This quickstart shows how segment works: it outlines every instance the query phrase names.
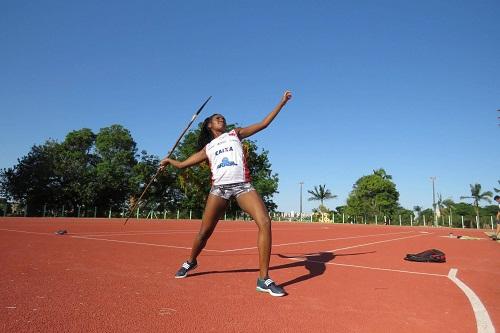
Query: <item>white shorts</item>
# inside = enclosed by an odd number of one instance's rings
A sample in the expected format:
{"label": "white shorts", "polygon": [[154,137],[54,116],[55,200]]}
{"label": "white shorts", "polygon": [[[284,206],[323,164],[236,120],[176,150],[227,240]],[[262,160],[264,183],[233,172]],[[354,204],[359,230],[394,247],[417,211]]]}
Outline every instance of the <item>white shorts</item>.
{"label": "white shorts", "polygon": [[220,185],[213,185],[210,191],[210,194],[223,198],[227,200],[231,199],[233,197],[237,198],[241,195],[255,190],[250,182],[243,182],[245,183],[240,183]]}

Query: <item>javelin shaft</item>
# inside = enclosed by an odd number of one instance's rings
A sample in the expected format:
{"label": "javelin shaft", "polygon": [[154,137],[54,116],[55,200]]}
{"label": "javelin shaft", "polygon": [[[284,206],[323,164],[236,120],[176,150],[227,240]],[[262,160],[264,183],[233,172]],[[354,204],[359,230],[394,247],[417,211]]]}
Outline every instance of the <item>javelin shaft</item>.
{"label": "javelin shaft", "polygon": [[[193,116],[190,122],[189,123],[182,132],[180,136],[178,138],[171,150],[168,152],[167,157],[170,158],[170,157],[178,145],[184,135],[198,116],[205,106],[209,101],[212,97],[211,95],[201,106]],[[133,207],[131,208],[127,217],[124,223],[124,225],[126,224],[137,207],[150,186],[153,182],[158,176],[161,171],[161,168],[158,168],[158,169],[145,188],[139,198],[135,203]]]}
{"label": "javelin shaft", "polygon": [[202,105],[194,115],[189,123],[183,131],[177,140],[173,147],[169,152],[167,156],[169,158],[177,146],[184,135],[190,127],[199,114],[211,98],[213,96],[210,96]]}

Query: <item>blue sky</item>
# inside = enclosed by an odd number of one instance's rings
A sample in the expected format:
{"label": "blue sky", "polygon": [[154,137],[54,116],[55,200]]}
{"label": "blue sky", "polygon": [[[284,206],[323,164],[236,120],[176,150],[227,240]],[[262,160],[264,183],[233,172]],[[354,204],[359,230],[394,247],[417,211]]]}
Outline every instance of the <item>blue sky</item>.
{"label": "blue sky", "polygon": [[477,1],[91,1],[4,1],[0,5],[0,168],[10,167],[35,144],[40,144],[49,138],[62,140],[69,131],[89,127],[95,132],[117,122],[130,130],[139,148],[160,156],[165,155],[200,104],[211,94],[213,98],[199,118],[218,112],[224,114],[229,123],[246,125],[259,121],[275,106],[284,90],[290,89],[295,96],[267,130],[252,137],[260,147],[268,150],[273,169],[280,177],[279,193],[274,198],[281,211],[299,210],[299,181],[304,181],[303,210],[308,211],[318,203],[307,201],[307,190],[324,183],[339,198],[325,203],[332,208],[343,204],[357,179],[381,167],[394,177],[403,207],[432,206],[432,184],[429,176],[436,176],[436,192],[458,201],[460,196],[469,194],[469,184],[480,183],[485,190],[493,190],[500,178],[499,127],[500,105],[500,1]]}

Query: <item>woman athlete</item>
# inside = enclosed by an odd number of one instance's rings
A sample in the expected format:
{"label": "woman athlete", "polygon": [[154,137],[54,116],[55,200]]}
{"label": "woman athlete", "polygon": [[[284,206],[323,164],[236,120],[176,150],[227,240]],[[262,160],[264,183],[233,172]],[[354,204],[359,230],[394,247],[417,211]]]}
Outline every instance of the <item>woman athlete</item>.
{"label": "woman athlete", "polygon": [[212,234],[219,220],[223,215],[231,198],[234,197],[242,210],[249,214],[256,223],[258,228],[259,274],[256,291],[267,292],[274,296],[285,296],[285,291],[274,282],[268,275],[272,241],[271,222],[268,211],[261,197],[250,183],[250,176],[243,150],[241,140],[250,136],[266,128],[273,120],[292,96],[290,91],[286,91],[277,106],[260,122],[246,127],[236,128],[226,133],[226,120],[221,114],[215,114],[205,119],[203,123],[198,141],[198,151],[183,161],[179,161],[165,157],[159,164],[162,169],[169,165],[179,168],[187,168],[208,160],[212,175],[212,187],[208,196],[199,233],[195,237],[189,259],[183,264],[176,274],[174,278],[185,278],[188,272],[197,267],[197,258]]}

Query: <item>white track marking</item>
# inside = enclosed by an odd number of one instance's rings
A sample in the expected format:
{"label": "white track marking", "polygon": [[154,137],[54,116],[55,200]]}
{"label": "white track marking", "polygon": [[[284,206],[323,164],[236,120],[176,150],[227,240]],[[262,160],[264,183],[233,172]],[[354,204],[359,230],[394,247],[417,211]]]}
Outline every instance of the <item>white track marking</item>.
{"label": "white track marking", "polygon": [[[393,269],[380,267],[376,267],[356,265],[348,264],[344,264],[329,262],[324,262],[312,260],[307,259],[306,261],[315,263],[331,265],[345,267],[357,268],[364,269],[381,271],[385,271],[403,273],[421,275],[432,276],[443,277],[447,277],[447,275],[434,273],[430,273],[413,271]],[[295,261],[302,261],[305,259],[303,258],[285,258],[287,259]]]}
{"label": "white track marking", "polygon": [[[151,235],[160,234],[165,234],[188,233],[198,233],[200,229],[190,229],[184,230],[174,230],[152,231],[135,231],[123,233],[114,231],[98,232],[92,232],[72,233],[72,235],[85,236],[92,237],[107,236],[111,236],[118,235],[116,236],[127,235],[146,235],[153,234]],[[216,233],[228,233],[245,232],[249,231],[253,232],[257,231],[257,227],[250,229],[227,230],[223,230],[217,229]],[[299,231],[305,229],[287,228],[273,228],[273,231]]]}
{"label": "white track marking", "polygon": [[255,246],[253,247],[241,248],[225,250],[221,250],[219,251],[223,253],[230,252],[235,252],[239,251],[250,250],[257,249],[257,247]]}
{"label": "white track marking", "polygon": [[34,232],[18,230],[6,229],[0,229],[0,231],[4,231],[20,233],[32,234],[43,235],[54,235],[54,233],[50,233]]}
{"label": "white track marking", "polygon": [[146,233],[142,232],[132,233],[122,233],[112,232],[104,234],[99,234],[93,233],[89,234],[81,233],[72,234],[72,235],[86,237],[99,237],[120,236],[145,236],[166,235],[172,234],[193,233],[197,233],[198,231],[197,229],[196,231],[192,231],[172,232],[154,232],[156,233],[150,232]]}
{"label": "white track marking", "polygon": [[[64,237],[68,237],[79,239],[95,240],[102,241],[121,243],[129,244],[142,245],[158,247],[172,248],[179,249],[187,250],[191,250],[191,247],[172,246],[170,245],[157,244],[141,242],[137,242],[118,240],[98,238],[82,236],[71,235],[67,235]],[[0,231],[4,231],[20,233],[31,234],[41,235],[48,236],[54,236],[54,233],[47,233],[33,232],[17,230],[5,229],[0,229]],[[204,249],[204,251],[213,252],[221,252],[223,251],[217,250]]]}
{"label": "white track marking", "polygon": [[[385,268],[327,262],[328,263],[311,260],[307,261],[323,264],[345,267],[383,271],[409,274],[440,277],[447,277],[461,289],[469,300],[473,309],[476,321],[477,333],[496,333],[487,310],[479,298],[472,289],[456,277],[457,273],[457,269],[453,268],[449,271],[448,275]],[[139,242],[124,241],[118,240],[71,235],[72,238],[103,241],[130,244],[190,250],[192,247],[185,247]],[[332,252],[366,246],[399,240],[413,238],[431,234],[429,233],[419,233],[421,234],[411,236],[360,244],[336,249],[323,252]],[[378,234],[329,239],[318,240],[279,244],[272,246],[281,246],[310,243],[335,240],[359,238],[382,235],[389,235],[409,233],[412,232],[399,232],[401,233],[383,234]],[[0,231],[4,231],[20,233],[50,236],[55,235],[52,233],[47,233],[18,230],[6,229],[1,228]],[[219,253],[239,251],[250,249],[255,249],[256,247],[225,250],[216,250],[204,249],[204,251],[211,252],[221,252]],[[294,261],[301,261],[305,258],[285,258]],[[198,232],[186,230],[180,232]],[[15,309],[15,307],[6,307],[9,309]],[[135,236],[141,234],[131,234]],[[117,235],[125,235],[123,234],[114,234]],[[227,232],[234,232],[232,231],[224,231]],[[218,232],[224,232],[223,230]],[[110,236],[111,234],[105,235]]]}
{"label": "white track marking", "polygon": [[402,270],[392,269],[379,267],[375,267],[356,265],[345,264],[335,263],[327,263],[329,264],[337,266],[351,267],[356,268],[368,269],[372,270],[387,271],[394,272],[411,274],[420,275],[433,276],[442,277],[446,277],[446,275],[434,273],[430,273],[413,271]]}
{"label": "white track marking", "polygon": [[477,333],[494,333],[495,329],[492,323],[489,315],[485,307],[477,295],[464,283],[456,277],[458,269],[452,268],[448,274],[448,278],[452,281],[462,290],[469,300],[473,309],[476,320],[477,328]]}
{"label": "white track marking", "polygon": [[[126,241],[120,240],[107,239],[90,237],[80,236],[70,236],[70,237],[78,239],[94,240],[111,242],[128,244],[141,245],[151,246],[156,247],[160,247],[171,248],[180,249],[191,250],[191,247],[172,246],[170,245],[157,244],[141,242]],[[220,252],[222,251],[216,250],[204,249],[204,251],[215,252]]]}
{"label": "white track marking", "polygon": [[350,246],[341,248],[339,248],[327,251],[322,251],[325,252],[332,252],[344,250],[349,249],[366,246],[370,245],[377,244],[394,241],[399,240],[408,239],[418,237],[425,236],[428,234],[417,234],[419,235],[415,235],[406,237],[402,237],[393,239],[385,240],[374,242],[367,243]]}
{"label": "white track marking", "polygon": [[197,231],[199,229],[190,229],[188,230],[172,230],[154,231],[148,230],[150,231],[142,231],[140,230],[124,232],[113,231],[93,232],[81,232],[73,233],[73,235],[84,236],[104,236],[118,234],[116,235],[125,234],[135,234],[139,235],[140,234],[153,234],[162,233],[177,232],[181,233],[184,232],[188,233]]}
{"label": "white track marking", "polygon": [[[296,245],[310,243],[316,243],[320,242],[340,240],[351,239],[356,239],[377,236],[389,236],[393,235],[402,234],[412,233],[412,231],[408,232],[387,233],[358,236],[332,238],[306,241],[294,242],[278,244],[273,244],[272,247],[278,247],[283,246]],[[247,250],[258,249],[254,246],[253,247],[239,248],[235,249],[221,250],[222,253],[229,252],[233,252]],[[385,242],[389,241],[415,237],[424,236],[420,233],[419,235],[382,241],[380,242]],[[357,245],[353,247],[355,247],[373,244],[380,243],[378,242],[372,242],[374,243],[369,243],[361,245]],[[326,252],[333,252],[334,250],[329,251],[323,251]],[[341,249],[336,249],[339,250]]]}
{"label": "white track marking", "polygon": [[[467,297],[472,307],[475,316],[477,331],[479,333],[494,333],[496,332],[487,310],[481,301],[479,297],[475,294],[473,290],[460,280],[456,276],[458,270],[454,268],[450,269],[448,275],[441,274],[420,272],[385,268],[346,264],[341,264],[337,263],[316,261],[307,259],[307,261],[321,264],[363,269],[400,273],[438,277],[447,277],[461,289]],[[305,258],[285,258],[294,261],[303,261]]]}
{"label": "white track marking", "polygon": [[171,315],[176,313],[177,311],[177,310],[169,308],[161,308],[159,311],[159,315]]}
{"label": "white track marking", "polygon": [[355,239],[370,237],[377,236],[388,236],[401,234],[405,234],[412,233],[412,231],[408,232],[388,233],[374,234],[359,236],[340,237],[336,238],[321,239],[317,240],[305,241],[286,243],[278,244],[272,246],[276,246],[274,247],[293,245],[311,243],[330,241],[338,240]]}
{"label": "white track marking", "polygon": [[[199,232],[199,228],[195,230],[169,231],[147,232],[138,231],[138,232],[121,233],[117,232],[99,233],[93,233],[89,234],[83,233],[78,233],[72,235],[91,237],[112,236],[119,236],[152,235],[166,235],[170,234],[195,233],[195,234]],[[220,230],[216,233],[232,233],[242,231],[256,231],[256,229],[246,229],[248,230],[242,229],[244,230]]]}
{"label": "white track marking", "polygon": [[[151,246],[191,250],[191,247],[186,247],[140,242],[127,241],[93,237],[86,235],[67,235],[73,238],[104,241],[120,243]],[[329,241],[347,239],[353,239],[384,235],[390,235],[412,233],[411,232],[404,232],[384,234],[375,234],[369,235],[338,238],[325,239],[288,243],[276,244],[272,247],[276,247],[302,244]],[[331,252],[363,246],[403,239],[417,237],[425,234],[420,234],[413,236],[405,237],[368,243],[327,251],[324,252]],[[203,251],[223,253],[257,249],[257,246],[252,247],[222,250],[203,249],[205,250]],[[52,233],[42,233],[8,229],[0,229],[2,231],[42,235],[55,235]],[[101,236],[107,236],[118,235],[120,234],[107,234]],[[97,235],[95,236],[99,237],[102,235]],[[218,232],[225,232],[222,230]],[[232,232],[231,230],[226,232]]]}

